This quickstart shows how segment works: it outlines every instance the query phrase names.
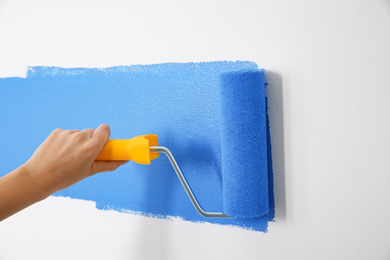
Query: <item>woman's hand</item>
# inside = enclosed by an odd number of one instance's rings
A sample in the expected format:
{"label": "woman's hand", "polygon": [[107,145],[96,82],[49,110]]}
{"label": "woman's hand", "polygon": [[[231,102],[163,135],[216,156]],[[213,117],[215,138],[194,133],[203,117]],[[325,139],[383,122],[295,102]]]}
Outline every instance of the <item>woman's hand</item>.
{"label": "woman's hand", "polygon": [[126,163],[126,161],[94,161],[102,150],[109,138],[110,134],[110,129],[108,125],[102,124],[96,130],[92,129],[76,130],[67,130],[55,129],[49,136],[39,147],[25,164],[0,179],[0,221],[5,218],[30,205],[49,196],[58,191],[66,188],[92,175],[102,172],[111,171]]}
{"label": "woman's hand", "polygon": [[109,138],[110,134],[110,129],[108,125],[102,124],[96,130],[92,129],[85,129],[81,131],[77,130],[64,130],[58,129],[54,130],[35,152],[29,160],[25,163],[23,167],[27,173],[35,175],[37,185],[43,190],[50,194],[66,188],[90,176],[101,172],[112,171],[126,162],[120,161],[94,161],[102,150]]}

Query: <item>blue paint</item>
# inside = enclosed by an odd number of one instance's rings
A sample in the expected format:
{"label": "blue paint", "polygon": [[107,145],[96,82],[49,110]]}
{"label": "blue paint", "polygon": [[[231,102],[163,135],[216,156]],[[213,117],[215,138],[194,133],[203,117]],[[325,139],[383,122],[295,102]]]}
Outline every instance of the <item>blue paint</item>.
{"label": "blue paint", "polygon": [[[34,67],[29,69],[27,78],[10,78],[0,79],[0,119],[2,123],[0,133],[3,138],[0,158],[3,158],[1,170],[2,174],[9,172],[25,162],[54,128],[77,129],[96,127],[101,123],[110,124],[112,131],[111,138],[131,138],[137,135],[153,133],[159,135],[159,144],[170,148],[203,208],[208,211],[224,211],[223,204],[222,175],[221,132],[227,123],[234,124],[234,120],[222,123],[220,111],[224,109],[221,100],[225,95],[218,90],[221,85],[220,76],[230,72],[258,70],[257,65],[251,62],[211,62],[207,63],[164,64],[118,67],[103,69],[66,69],[50,67]],[[161,217],[174,216],[190,221],[216,223],[224,225],[231,225],[258,231],[266,231],[268,222],[274,219],[273,183],[270,140],[264,102],[259,103],[259,112],[256,116],[260,121],[260,133],[267,134],[256,146],[262,151],[260,161],[264,162],[258,171],[266,177],[261,180],[262,193],[265,197],[258,209],[265,209],[268,199],[269,213],[258,218],[212,219],[205,218],[197,214],[167,159],[162,155],[148,166],[130,162],[114,172],[98,174],[54,195],[96,201],[98,209],[130,210],[142,214]],[[259,100],[265,100],[263,71],[254,72],[259,83]],[[268,181],[268,194],[264,193],[264,185]],[[245,100],[243,94],[237,96]],[[234,135],[228,133],[224,137]],[[235,204],[231,200],[228,204]],[[230,151],[228,157],[233,155]]]}

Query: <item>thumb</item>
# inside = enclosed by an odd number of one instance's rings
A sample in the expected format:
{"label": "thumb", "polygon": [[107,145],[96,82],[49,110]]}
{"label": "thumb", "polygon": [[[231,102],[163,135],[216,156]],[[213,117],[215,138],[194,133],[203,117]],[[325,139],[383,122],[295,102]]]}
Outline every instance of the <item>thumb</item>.
{"label": "thumb", "polygon": [[107,142],[110,136],[110,127],[106,124],[101,124],[92,134],[91,138],[94,143],[95,144],[98,151],[100,152],[103,148]]}

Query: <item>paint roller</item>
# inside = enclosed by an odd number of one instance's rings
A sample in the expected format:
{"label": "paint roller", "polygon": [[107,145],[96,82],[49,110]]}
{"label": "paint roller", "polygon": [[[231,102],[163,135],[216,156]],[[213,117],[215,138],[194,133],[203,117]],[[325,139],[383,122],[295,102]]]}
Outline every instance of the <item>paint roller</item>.
{"label": "paint roller", "polygon": [[264,70],[252,70],[223,73],[220,78],[220,120],[223,198],[223,212],[208,212],[202,208],[170,150],[158,144],[158,137],[154,135],[147,135],[137,136],[131,139],[117,139],[109,140],[96,160],[131,160],[140,164],[150,164],[152,160],[158,158],[160,153],[164,153],[168,158],[195,208],[203,217],[220,218],[254,218],[266,215],[269,211],[268,174],[267,157],[267,133]]}

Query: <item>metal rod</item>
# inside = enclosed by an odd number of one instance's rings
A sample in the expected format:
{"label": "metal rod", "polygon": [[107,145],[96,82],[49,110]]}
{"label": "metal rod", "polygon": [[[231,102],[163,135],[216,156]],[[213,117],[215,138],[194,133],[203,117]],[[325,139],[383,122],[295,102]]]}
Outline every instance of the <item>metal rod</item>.
{"label": "metal rod", "polygon": [[195,208],[198,212],[200,214],[205,217],[212,218],[234,218],[224,214],[221,212],[208,212],[204,211],[198,202],[191,189],[189,185],[181,171],[172,154],[168,148],[159,146],[150,146],[151,152],[160,152],[165,154],[168,158],[175,171],[188,195]]}

